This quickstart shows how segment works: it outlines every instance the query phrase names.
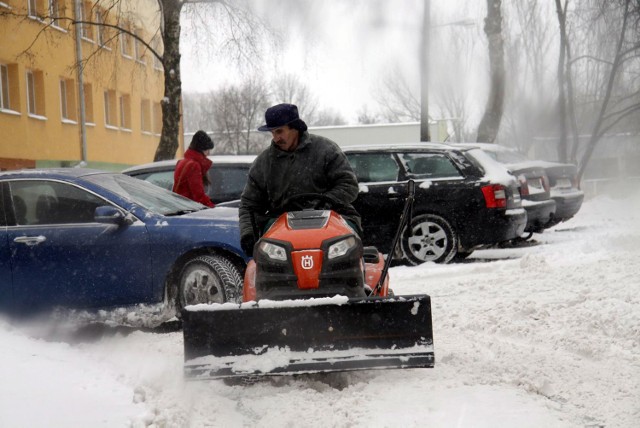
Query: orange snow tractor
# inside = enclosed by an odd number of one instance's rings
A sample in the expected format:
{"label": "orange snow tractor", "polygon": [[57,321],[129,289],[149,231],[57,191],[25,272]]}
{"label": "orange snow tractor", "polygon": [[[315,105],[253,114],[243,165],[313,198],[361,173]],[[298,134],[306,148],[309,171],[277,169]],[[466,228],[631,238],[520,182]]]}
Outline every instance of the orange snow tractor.
{"label": "orange snow tractor", "polygon": [[[388,274],[390,255],[386,264],[375,247],[364,247],[355,230],[337,213],[330,209],[317,209],[319,199],[323,208],[335,202],[322,195],[306,194],[293,197],[284,205],[286,209],[257,242],[254,248],[254,259],[249,262],[245,274],[242,303],[230,303],[188,306],[182,312],[185,356],[185,373],[187,377],[201,379],[374,369],[434,367],[434,357],[430,297],[426,295],[394,296],[389,287]],[[411,186],[393,249],[396,244],[411,206],[413,194]]]}

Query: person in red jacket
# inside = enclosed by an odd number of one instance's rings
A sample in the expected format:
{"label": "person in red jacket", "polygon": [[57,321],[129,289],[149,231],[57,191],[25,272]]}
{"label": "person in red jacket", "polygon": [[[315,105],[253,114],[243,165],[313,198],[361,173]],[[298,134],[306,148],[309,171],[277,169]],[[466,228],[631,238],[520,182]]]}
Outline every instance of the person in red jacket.
{"label": "person in red jacket", "polygon": [[199,130],[194,135],[188,149],[184,154],[184,158],[177,163],[174,175],[174,179],[173,192],[177,193],[188,198],[201,203],[209,207],[214,207],[215,205],[206,193],[205,188],[210,184],[207,173],[212,165],[212,161],[207,156],[214,147],[212,139],[203,131]]}

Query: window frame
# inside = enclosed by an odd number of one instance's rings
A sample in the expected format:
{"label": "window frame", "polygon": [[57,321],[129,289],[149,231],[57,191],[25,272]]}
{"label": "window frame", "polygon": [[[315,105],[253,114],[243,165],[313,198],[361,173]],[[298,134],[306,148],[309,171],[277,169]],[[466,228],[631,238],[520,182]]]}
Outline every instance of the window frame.
{"label": "window frame", "polygon": [[0,63],[0,110],[11,110],[10,84],[9,68],[8,64]]}
{"label": "window frame", "polygon": [[58,29],[62,29],[59,18],[53,18],[55,17],[59,17],[64,15],[59,12],[65,8],[60,4],[60,0],[48,0],[48,10],[49,18],[51,26],[52,26]]}
{"label": "window frame", "polygon": [[27,111],[29,115],[34,116],[38,115],[37,112],[37,107],[35,82],[35,78],[34,74],[32,70],[27,70],[26,73],[27,100]]}
{"label": "window frame", "polygon": [[117,118],[117,107],[115,95],[115,90],[105,89],[103,93],[104,111],[104,115],[105,127],[112,129],[117,129],[117,124],[115,121]]}

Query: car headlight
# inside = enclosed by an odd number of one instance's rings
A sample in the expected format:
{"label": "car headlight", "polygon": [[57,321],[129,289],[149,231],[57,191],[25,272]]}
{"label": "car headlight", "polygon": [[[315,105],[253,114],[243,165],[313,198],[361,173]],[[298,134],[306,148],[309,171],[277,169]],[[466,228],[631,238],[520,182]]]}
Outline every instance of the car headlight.
{"label": "car headlight", "polygon": [[331,245],[328,250],[328,259],[333,259],[345,255],[349,249],[353,248],[356,244],[355,238],[351,236],[338,242]]}
{"label": "car headlight", "polygon": [[286,261],[287,259],[286,249],[284,247],[268,242],[261,242],[259,246],[260,250],[266,254],[270,258],[276,260]]}

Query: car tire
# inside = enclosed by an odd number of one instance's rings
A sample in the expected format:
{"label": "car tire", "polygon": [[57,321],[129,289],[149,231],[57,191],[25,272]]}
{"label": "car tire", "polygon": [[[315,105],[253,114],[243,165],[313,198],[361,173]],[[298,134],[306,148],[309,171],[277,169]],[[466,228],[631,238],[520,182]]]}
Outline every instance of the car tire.
{"label": "car tire", "polygon": [[243,280],[237,267],[230,261],[224,257],[217,255],[202,255],[191,259],[185,263],[179,276],[176,304],[178,311],[188,305],[207,303],[239,302],[242,295]]}
{"label": "car tire", "polygon": [[422,214],[413,218],[410,227],[405,229],[402,239],[402,249],[406,260],[413,265],[417,265],[426,262],[447,263],[453,259],[457,252],[457,235],[449,222],[442,217],[431,214]]}

